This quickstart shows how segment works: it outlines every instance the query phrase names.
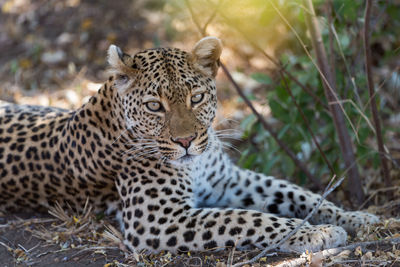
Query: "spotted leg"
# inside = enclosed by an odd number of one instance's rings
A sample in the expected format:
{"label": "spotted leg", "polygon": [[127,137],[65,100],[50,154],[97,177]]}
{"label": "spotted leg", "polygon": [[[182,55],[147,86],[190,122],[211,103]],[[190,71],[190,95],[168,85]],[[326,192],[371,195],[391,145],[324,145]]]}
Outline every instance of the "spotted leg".
{"label": "spotted leg", "polygon": [[[156,179],[120,177],[117,182],[117,187],[123,203],[122,214],[124,229],[125,244],[132,250],[137,251],[146,250],[152,252],[158,252],[162,250],[167,250],[172,252],[203,251],[209,249],[230,247],[245,248],[253,246],[262,248],[278,242],[302,221],[297,219],[280,218],[274,215],[251,210],[214,208],[196,208],[193,199],[192,181],[186,177],[176,178],[174,172],[167,170]],[[346,232],[340,227],[329,225],[322,225],[314,226],[307,223],[293,236],[277,249],[284,251],[300,251],[310,250],[315,251],[344,244],[346,240]]]}
{"label": "spotted leg", "polygon": [[[221,153],[209,154],[207,163],[203,164],[204,168],[198,168],[195,170],[197,179],[196,194],[197,205],[203,207],[225,207],[249,209],[271,213],[286,217],[304,218],[320,200],[321,196],[283,180],[246,170],[241,169],[231,163],[228,157]],[[368,213],[345,211],[328,201],[324,200],[319,210],[309,221],[313,224],[332,224],[340,226],[346,229],[347,231],[352,232],[364,224],[371,224],[379,221],[378,217]],[[214,166],[210,169],[207,164]]]}

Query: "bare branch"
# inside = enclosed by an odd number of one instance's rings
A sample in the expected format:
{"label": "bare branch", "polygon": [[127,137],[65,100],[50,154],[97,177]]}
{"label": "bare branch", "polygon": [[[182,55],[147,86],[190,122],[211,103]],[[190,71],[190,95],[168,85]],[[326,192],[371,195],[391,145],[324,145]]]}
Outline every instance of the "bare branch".
{"label": "bare branch", "polygon": [[328,19],[329,39],[329,62],[331,67],[333,79],[334,81],[336,80],[335,63],[334,43],[334,37],[333,28],[332,30],[333,24],[332,12],[333,6],[333,1],[331,0],[329,0],[327,4],[327,11],[326,11]]}
{"label": "bare branch", "polygon": [[202,27],[201,27],[200,23],[195,15],[195,14],[190,3],[190,0],[185,0],[185,3],[188,8],[189,11],[192,19],[197,28],[202,36],[205,36],[206,34],[206,29],[205,29]]}
{"label": "bare branch", "polygon": [[366,3],[364,22],[365,23],[363,33],[364,52],[365,60],[365,66],[366,70],[367,82],[370,98],[370,105],[374,123],[377,141],[378,145],[378,149],[381,163],[381,171],[386,187],[390,187],[392,183],[391,182],[388,167],[387,160],[385,156],[385,152],[379,116],[377,108],[376,101],[374,86],[372,74],[371,50],[369,45],[370,31],[370,19],[372,7],[372,0],[367,0]]}
{"label": "bare branch", "polygon": [[329,103],[330,110],[333,117],[333,121],[336,129],[343,158],[345,165],[349,170],[349,178],[348,189],[358,204],[361,204],[364,198],[364,193],[362,189],[361,181],[357,166],[355,157],[350,136],[346,128],[344,117],[344,113],[339,105],[333,102],[337,101],[336,86],[328,61],[320,32],[319,25],[312,2],[312,0],[303,0],[303,2],[308,11],[304,13],[309,28],[312,42],[315,52],[324,88],[326,97]]}

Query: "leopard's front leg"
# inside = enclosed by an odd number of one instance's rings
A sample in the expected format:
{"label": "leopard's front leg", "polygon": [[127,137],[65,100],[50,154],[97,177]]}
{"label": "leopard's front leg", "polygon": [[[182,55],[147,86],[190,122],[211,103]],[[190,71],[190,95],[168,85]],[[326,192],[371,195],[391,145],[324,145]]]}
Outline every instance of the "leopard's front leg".
{"label": "leopard's front leg", "polygon": [[[204,207],[230,207],[256,210],[276,214],[280,216],[290,217],[303,218],[310,212],[319,201],[321,196],[283,180],[246,170],[241,169],[230,162],[226,155],[222,154],[216,161],[210,158],[210,162],[216,162],[211,171],[207,169],[199,171],[199,176],[197,189],[198,205]],[[351,233],[362,225],[375,223],[379,221],[378,217],[368,213],[362,212],[347,212],[328,201],[324,200],[318,211],[309,221],[313,224],[325,224],[327,223],[341,226]]]}
{"label": "leopard's front leg", "polygon": [[[125,244],[132,250],[137,251],[146,250],[152,252],[158,252],[162,250],[167,250],[172,252],[203,251],[214,248],[221,248],[232,247],[243,248],[251,246],[262,248],[278,242],[302,221],[297,219],[280,218],[274,215],[250,210],[214,208],[195,208],[192,200],[193,195],[190,180],[171,177],[153,179],[137,180],[137,182],[130,178],[118,179],[117,186],[123,203],[122,214],[124,229]],[[344,244],[346,240],[346,232],[340,227],[329,225],[312,226],[307,223],[303,226],[291,238],[281,245],[278,249],[282,251],[301,251],[310,250],[315,251]]]}

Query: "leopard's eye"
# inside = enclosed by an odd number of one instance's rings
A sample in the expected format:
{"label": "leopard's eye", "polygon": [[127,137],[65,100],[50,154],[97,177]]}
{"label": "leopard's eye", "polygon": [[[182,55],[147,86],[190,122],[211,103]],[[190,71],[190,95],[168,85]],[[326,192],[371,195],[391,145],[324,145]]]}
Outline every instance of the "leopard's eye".
{"label": "leopard's eye", "polygon": [[122,74],[118,74],[117,76],[117,80],[120,80],[122,82],[127,82],[129,79],[127,75]]}
{"label": "leopard's eye", "polygon": [[193,95],[191,98],[191,103],[194,104],[200,103],[203,99],[204,97],[204,93],[200,93]]}
{"label": "leopard's eye", "polygon": [[162,111],[163,108],[161,103],[157,101],[150,101],[145,104],[148,109],[153,112],[157,112]]}

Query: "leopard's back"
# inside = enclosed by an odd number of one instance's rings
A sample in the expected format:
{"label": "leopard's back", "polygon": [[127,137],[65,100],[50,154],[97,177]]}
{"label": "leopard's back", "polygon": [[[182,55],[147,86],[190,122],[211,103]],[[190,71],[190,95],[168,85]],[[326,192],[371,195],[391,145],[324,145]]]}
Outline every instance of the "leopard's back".
{"label": "leopard's back", "polygon": [[58,202],[65,207],[71,206],[77,209],[82,208],[87,197],[94,194],[85,192],[90,186],[87,180],[75,176],[70,171],[79,162],[74,162],[73,152],[77,143],[72,139],[76,139],[69,128],[70,121],[74,116],[74,112],[58,108],[27,105],[20,105],[1,102],[0,107],[0,210],[12,211],[32,210],[46,212],[48,207]]}

